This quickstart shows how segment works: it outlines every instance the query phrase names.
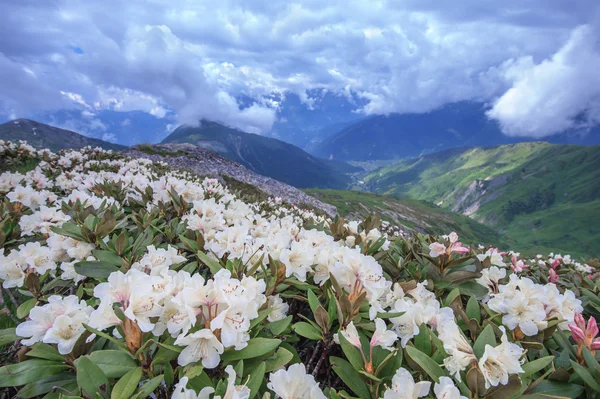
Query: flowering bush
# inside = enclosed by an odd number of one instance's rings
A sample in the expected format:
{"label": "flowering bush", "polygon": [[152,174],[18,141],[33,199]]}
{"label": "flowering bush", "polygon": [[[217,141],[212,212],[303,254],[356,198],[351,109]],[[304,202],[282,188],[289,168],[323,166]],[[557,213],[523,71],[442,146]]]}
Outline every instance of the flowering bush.
{"label": "flowering bush", "polygon": [[529,258],[491,248],[466,246],[454,232],[441,237],[392,234],[389,238],[376,215],[361,222],[327,218],[272,199],[256,203],[243,201],[243,193],[232,193],[217,180],[199,177],[144,160],[133,160],[99,149],[60,152],[36,151],[25,144],[0,143],[0,154],[16,165],[38,165],[30,171],[6,172],[0,176],[0,271],[5,309],[4,322],[15,325],[0,332],[4,366],[0,368],[0,386],[22,398],[256,398],[435,398],[590,397],[600,393],[596,315],[600,312],[596,268],[557,254]]}

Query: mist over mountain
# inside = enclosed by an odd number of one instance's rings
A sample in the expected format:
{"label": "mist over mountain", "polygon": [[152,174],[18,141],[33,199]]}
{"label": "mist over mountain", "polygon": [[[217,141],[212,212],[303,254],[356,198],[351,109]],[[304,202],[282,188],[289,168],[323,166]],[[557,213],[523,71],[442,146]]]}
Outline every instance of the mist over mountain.
{"label": "mist over mountain", "polygon": [[[431,112],[416,114],[393,114],[386,116],[373,116],[349,125],[321,142],[312,149],[312,153],[320,157],[333,159],[363,161],[385,159],[400,159],[414,157],[447,149],[460,147],[489,146],[541,140],[539,138],[522,136],[515,137],[503,134],[497,122],[489,119],[486,114],[486,108],[484,104],[476,102],[461,102],[447,105]],[[541,139],[553,143],[589,145],[600,143],[600,127],[589,129],[572,129]]]}

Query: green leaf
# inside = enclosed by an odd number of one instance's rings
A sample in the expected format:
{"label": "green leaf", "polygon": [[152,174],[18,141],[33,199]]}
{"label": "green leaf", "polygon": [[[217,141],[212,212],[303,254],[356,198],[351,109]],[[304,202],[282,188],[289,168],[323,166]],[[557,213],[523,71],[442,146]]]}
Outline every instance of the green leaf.
{"label": "green leaf", "polygon": [[570,398],[575,399],[581,396],[584,391],[584,387],[575,384],[555,381],[544,380],[527,394],[539,394]]}
{"label": "green leaf", "polygon": [[290,315],[283,319],[273,322],[269,322],[266,328],[271,331],[272,335],[280,335],[290,324],[292,320],[292,316]]}
{"label": "green leaf", "polygon": [[583,352],[582,350],[583,357],[589,369],[593,370],[596,374],[597,376],[600,375],[600,365],[593,354],[590,351],[587,347],[583,347]]}
{"label": "green leaf", "polygon": [[129,354],[119,350],[104,350],[91,353],[89,357],[103,372],[108,378],[120,378],[128,372],[138,367],[137,363]]}
{"label": "green leaf", "polygon": [[276,349],[280,345],[282,341],[278,339],[260,338],[254,338],[249,340],[248,345],[244,349],[237,351],[229,349],[222,354],[221,359],[223,361],[229,361],[245,359],[250,359],[264,355]]}
{"label": "green leaf", "polygon": [[406,348],[407,353],[413,361],[414,361],[437,383],[439,382],[439,378],[443,376],[447,376],[447,373],[432,359],[428,356],[417,349],[408,345]]}
{"label": "green leaf", "polygon": [[581,377],[585,384],[595,391],[600,393],[600,384],[588,371],[588,370],[576,362],[571,360],[571,364],[576,373]]}
{"label": "green leaf", "polygon": [[352,365],[343,359],[336,357],[330,357],[329,359],[334,371],[342,380],[354,393],[356,395],[361,398],[370,398],[371,396],[369,389],[362,379],[360,375],[352,366]]}
{"label": "green leaf", "polygon": [[360,353],[359,349],[353,345],[340,333],[338,333],[338,336],[342,350],[347,359],[356,371],[364,370],[364,362]]}
{"label": "green leaf", "polygon": [[488,293],[488,289],[480,284],[474,281],[466,281],[468,282],[460,283],[459,287],[461,294],[464,295],[470,296],[472,295],[478,298],[484,298]]}
{"label": "green leaf", "polygon": [[320,303],[317,297],[311,289],[310,288],[307,292],[307,296],[309,304],[310,307],[313,313],[313,315],[318,306],[320,306]]}
{"label": "green leaf", "polygon": [[252,320],[251,324],[250,325],[250,330],[261,322],[271,313],[272,309],[268,308],[267,308],[263,310],[258,312],[258,317]]}
{"label": "green leaf", "polygon": [[135,391],[142,376],[143,371],[141,367],[136,367],[138,368],[133,369],[128,372],[122,377],[119,380],[115,385],[111,393],[111,399],[129,399]]}
{"label": "green leaf", "polygon": [[87,277],[98,279],[106,279],[114,272],[119,271],[118,267],[111,263],[103,261],[82,261],[74,264],[74,266],[77,273]]}
{"label": "green leaf", "polygon": [[143,384],[137,392],[133,397],[137,399],[147,398],[161,383],[163,379],[163,374],[155,377]]}
{"label": "green leaf", "polygon": [[0,346],[4,346],[5,345],[14,343],[17,340],[21,338],[17,336],[15,332],[17,328],[5,328],[7,329],[0,330]]}
{"label": "green leaf", "polygon": [[258,366],[254,368],[250,374],[249,373],[250,378],[248,381],[247,386],[250,390],[250,394],[249,399],[253,399],[258,393],[263,381],[266,370],[266,364],[262,361]]}
{"label": "green leaf", "polygon": [[92,253],[94,257],[100,261],[102,261],[113,265],[120,268],[123,262],[123,258],[122,258],[115,253],[111,251],[103,250],[93,250]]}
{"label": "green leaf", "polygon": [[84,395],[91,398],[97,398],[96,392],[97,393],[106,391],[108,384],[108,380],[106,376],[102,371],[99,366],[94,363],[89,357],[85,356],[78,359],[76,366],[77,373],[76,376],[77,382]]}
{"label": "green leaf", "polygon": [[526,378],[532,375],[541,370],[551,363],[555,358],[555,356],[547,356],[542,358],[534,360],[526,363],[522,366],[524,373],[518,375],[522,378]]}
{"label": "green leaf", "polygon": [[59,374],[48,377],[41,380],[34,381],[26,385],[18,392],[17,396],[24,399],[33,398],[37,396],[45,394],[51,391],[55,387],[64,387],[69,385],[77,387],[76,378],[74,374],[70,372],[64,372]]}
{"label": "green leaf", "polygon": [[65,360],[64,356],[60,355],[55,347],[39,342],[32,346],[32,349],[25,354],[27,355],[25,356],[57,361],[60,362],[64,362]]}
{"label": "green leaf", "polygon": [[121,341],[116,339],[116,338],[96,329],[93,328],[86,324],[83,324],[84,328],[92,333],[97,335],[110,341],[123,349],[127,350],[125,343]]}
{"label": "green leaf", "polygon": [[459,288],[454,288],[448,295],[445,299],[444,302],[444,306],[449,306],[461,293]]}
{"label": "green leaf", "polygon": [[16,314],[19,319],[23,319],[27,317],[29,314],[30,310],[34,308],[37,303],[37,298],[32,298],[28,300],[19,305],[16,311]]}
{"label": "green leaf", "polygon": [[275,354],[275,358],[271,359],[267,359],[263,362],[266,366],[265,372],[270,372],[278,369],[284,366],[290,362],[293,358],[293,353],[284,348],[280,347]]}
{"label": "green leaf", "polygon": [[496,345],[496,340],[494,332],[492,325],[488,324],[483,330],[478,337],[473,347],[473,351],[477,359],[480,359],[485,351],[485,346],[488,345],[495,347]]}
{"label": "green leaf", "polygon": [[299,322],[294,324],[292,328],[299,335],[306,338],[319,341],[323,339],[321,331],[312,325],[306,322]]}
{"label": "green leaf", "polygon": [[1,367],[0,368],[0,387],[8,387],[25,385],[31,382],[38,381],[43,379],[60,373],[68,369],[67,365],[53,361],[41,359],[32,359],[26,361]]}
{"label": "green leaf", "polygon": [[222,267],[220,263],[212,259],[202,251],[198,251],[196,254],[199,259],[206,265],[207,265],[212,273],[215,274],[220,270],[222,269]]}
{"label": "green leaf", "polygon": [[419,334],[414,337],[414,346],[422,352],[430,356],[432,347],[430,333],[428,326],[423,322],[419,327]]}
{"label": "green leaf", "polygon": [[478,324],[481,324],[481,315],[479,303],[475,296],[471,296],[467,303],[466,309],[466,313],[469,320],[473,319],[477,321]]}
{"label": "green leaf", "polygon": [[383,313],[377,313],[377,318],[385,319],[389,319],[399,317],[403,315],[404,315],[405,312],[385,312]]}

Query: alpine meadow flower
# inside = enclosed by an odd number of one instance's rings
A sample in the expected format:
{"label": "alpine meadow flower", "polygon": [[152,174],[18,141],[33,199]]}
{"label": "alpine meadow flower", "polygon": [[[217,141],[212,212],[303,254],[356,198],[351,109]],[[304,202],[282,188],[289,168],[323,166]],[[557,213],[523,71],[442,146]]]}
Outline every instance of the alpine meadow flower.
{"label": "alpine meadow flower", "polygon": [[401,367],[396,372],[392,379],[392,385],[384,393],[383,399],[415,399],[426,396],[428,395],[431,387],[431,382],[427,381],[423,381],[415,383],[413,376],[411,375],[409,371]]}
{"label": "alpine meadow flower", "polygon": [[429,256],[435,258],[445,254],[446,252],[446,246],[440,243],[436,242],[435,242],[429,245],[429,247],[430,251]]}
{"label": "alpine meadow flower", "polygon": [[485,350],[482,356],[478,361],[479,369],[484,376],[486,389],[492,386],[507,385],[510,374],[514,374],[523,373],[520,360],[523,354],[523,350],[517,345],[509,342],[504,328],[500,327],[503,333],[500,345],[493,347],[489,344],[485,346]]}
{"label": "alpine meadow flower", "polygon": [[389,351],[394,351],[393,345],[398,338],[398,336],[392,331],[387,329],[385,321],[378,318],[374,320],[376,328],[370,341],[370,347],[379,346]]}
{"label": "alpine meadow flower", "polygon": [[220,355],[224,352],[224,347],[210,329],[202,329],[186,336],[179,336],[174,343],[176,346],[186,346],[178,356],[178,363],[181,367],[201,360],[203,366],[210,369],[217,367],[220,361]]}
{"label": "alpine meadow flower", "polygon": [[460,391],[455,385],[451,378],[443,376],[439,378],[439,383],[435,383],[434,388],[434,392],[437,399],[467,399],[467,397],[461,395]]}
{"label": "alpine meadow flower", "polygon": [[281,369],[269,375],[269,381],[266,387],[275,393],[280,399],[324,399],[326,398],[313,376],[307,373],[304,364],[292,364],[287,369]]}

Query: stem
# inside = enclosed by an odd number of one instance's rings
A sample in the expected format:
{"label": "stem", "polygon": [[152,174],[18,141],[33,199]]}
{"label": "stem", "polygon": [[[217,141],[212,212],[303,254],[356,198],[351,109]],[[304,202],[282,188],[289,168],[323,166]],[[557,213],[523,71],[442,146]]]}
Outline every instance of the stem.
{"label": "stem", "polygon": [[332,340],[325,348],[322,353],[322,354],[313,371],[312,374],[313,377],[317,375],[318,371],[327,355],[332,346],[335,344]]}
{"label": "stem", "polygon": [[322,341],[318,341],[315,347],[310,359],[308,363],[308,367],[310,367],[313,363],[315,360],[320,348],[322,344]]}

